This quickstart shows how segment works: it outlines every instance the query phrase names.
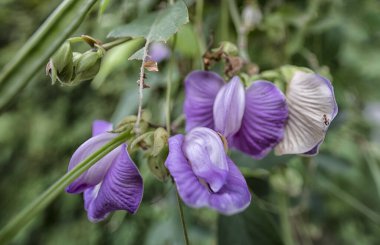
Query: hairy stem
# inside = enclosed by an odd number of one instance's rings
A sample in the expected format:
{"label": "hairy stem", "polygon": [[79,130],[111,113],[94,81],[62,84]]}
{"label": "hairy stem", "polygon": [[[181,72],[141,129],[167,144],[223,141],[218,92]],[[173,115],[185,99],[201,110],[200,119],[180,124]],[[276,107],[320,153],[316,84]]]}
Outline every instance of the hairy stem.
{"label": "hairy stem", "polygon": [[145,60],[147,56],[148,48],[149,44],[149,40],[146,40],[146,42],[143,48],[143,52],[142,63],[140,68],[139,85],[139,102],[138,109],[137,118],[134,129],[136,133],[137,134],[141,134],[139,125],[141,120],[142,111],[143,97],[144,81],[145,73],[145,69],[144,64],[145,66]]}

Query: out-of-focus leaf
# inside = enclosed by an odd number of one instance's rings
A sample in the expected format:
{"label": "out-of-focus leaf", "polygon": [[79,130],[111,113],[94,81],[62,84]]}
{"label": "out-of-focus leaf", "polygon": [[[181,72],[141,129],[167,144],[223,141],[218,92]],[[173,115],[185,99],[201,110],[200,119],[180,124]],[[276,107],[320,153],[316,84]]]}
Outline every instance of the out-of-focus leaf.
{"label": "out-of-focus leaf", "polygon": [[101,0],[100,4],[99,5],[98,16],[99,18],[102,17],[102,16],[106,9],[109,3],[109,0]]}
{"label": "out-of-focus leaf", "polygon": [[219,216],[218,225],[218,245],[243,244],[250,244],[271,245],[282,244],[281,238],[278,229],[269,213],[259,208],[256,204],[252,203],[248,209],[239,214],[231,216]]}
{"label": "out-of-focus leaf", "polygon": [[3,69],[0,74],[0,110],[3,110],[8,104],[32,79],[39,70],[43,71],[42,66],[46,64],[49,58],[80,24],[93,5],[98,1],[96,0],[64,0],[37,31],[33,35],[8,64]]}
{"label": "out-of-focus leaf", "polygon": [[[144,37],[148,44],[154,41],[160,42],[164,42],[168,40],[170,36],[171,36],[177,32],[181,26],[185,24],[189,21],[187,7],[183,1],[177,1],[175,4],[171,5],[165,9],[160,11],[145,15],[137,19],[126,25],[116,28],[109,33],[108,36],[113,38],[130,37],[136,38],[137,37]],[[132,59],[143,59],[143,53],[140,49],[137,53],[130,58]]]}

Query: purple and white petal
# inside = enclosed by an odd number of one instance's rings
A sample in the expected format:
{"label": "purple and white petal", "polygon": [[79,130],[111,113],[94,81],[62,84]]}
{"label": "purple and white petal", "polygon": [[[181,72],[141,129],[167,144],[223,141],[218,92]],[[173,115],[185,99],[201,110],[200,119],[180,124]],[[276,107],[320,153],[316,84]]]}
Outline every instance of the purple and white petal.
{"label": "purple and white petal", "polygon": [[118,157],[114,160],[102,182],[99,187],[97,186],[89,190],[90,192],[85,194],[85,207],[87,211],[89,220],[93,222],[97,222],[103,220],[110,212],[118,210],[125,210],[133,214],[136,212],[141,202],[143,194],[143,181],[138,169],[130,157],[126,149],[126,145],[122,145],[119,149]]}
{"label": "purple and white petal", "polygon": [[224,85],[219,91],[216,97],[214,102],[213,111],[215,130],[228,137],[236,133],[240,128],[244,112],[245,104],[245,92],[244,87],[239,78],[235,75],[229,83]]}
{"label": "purple and white petal", "polygon": [[185,136],[181,135],[177,135],[169,138],[169,154],[165,164],[172,176],[176,184],[179,195],[188,206],[196,208],[205,207],[209,207],[227,215],[236,213],[241,211],[249,205],[251,198],[251,196],[244,178],[238,169],[227,156],[227,162],[229,166],[229,170],[226,181],[222,188],[217,192],[213,192],[206,183],[195,175],[190,164],[184,155],[182,149]]}
{"label": "purple and white petal", "polygon": [[210,194],[208,188],[206,184],[202,184],[198,178],[194,173],[192,168],[185,156],[182,150],[183,146],[184,136],[182,135],[175,135],[177,136],[170,137],[168,142],[169,146],[169,153],[167,158],[165,162],[165,165],[168,169],[176,184],[177,188],[179,194],[182,199],[188,206],[198,208],[208,206],[208,199]]}
{"label": "purple and white petal", "polygon": [[213,72],[205,71],[193,71],[186,77],[185,82],[185,92],[184,111],[186,118],[186,131],[189,131],[194,128],[201,126],[210,128],[214,128],[213,111],[213,106],[216,96],[218,92],[224,84],[223,79],[217,74]]}
{"label": "purple and white petal", "polygon": [[246,90],[245,110],[240,130],[230,139],[230,144],[241,151],[258,159],[263,157],[283,138],[286,121],[288,117],[288,111],[284,94],[273,84],[267,81],[256,81]]}
{"label": "purple and white petal", "polygon": [[275,152],[280,155],[285,154],[299,154],[306,153],[310,151],[323,141],[326,132],[330,123],[337,114],[338,108],[335,99],[333,88],[330,81],[320,75],[298,71],[294,75],[288,86],[286,95],[289,113],[289,118],[285,130],[284,138],[276,147]]}
{"label": "purple and white petal", "polygon": [[93,137],[97,135],[103,133],[107,133],[105,132],[110,131],[114,128],[113,127],[112,123],[102,120],[95,120],[92,125],[92,135]]}
{"label": "purple and white petal", "polygon": [[223,143],[219,135],[214,131],[208,128],[202,127],[198,127],[191,130],[185,137],[182,148],[184,154],[190,164],[195,175],[205,181],[210,187],[212,191],[216,192],[224,185],[229,171],[228,166],[227,159]]}
{"label": "purple and white petal", "polygon": [[[66,188],[66,192],[75,194],[83,192],[86,188],[94,186],[101,182],[107,171],[112,162],[116,159],[120,151],[120,147],[113,150],[101,159],[94,165],[85,172],[77,179]],[[82,144],[74,153],[71,159],[68,167],[68,171],[69,171],[93,153],[98,150],[107,143],[111,140],[117,136],[117,134],[106,133],[102,133],[91,138]]]}
{"label": "purple and white petal", "polygon": [[250,205],[251,199],[251,195],[245,179],[235,164],[228,158],[229,169],[229,173],[225,185],[216,193],[211,193],[209,200],[209,205],[213,208],[226,215],[230,215],[235,214],[242,211]]}

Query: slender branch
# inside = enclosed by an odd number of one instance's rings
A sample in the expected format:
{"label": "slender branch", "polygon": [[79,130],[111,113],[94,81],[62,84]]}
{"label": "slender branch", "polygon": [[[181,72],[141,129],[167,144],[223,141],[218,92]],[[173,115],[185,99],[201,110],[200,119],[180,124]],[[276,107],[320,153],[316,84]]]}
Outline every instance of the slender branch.
{"label": "slender branch", "polygon": [[173,80],[173,76],[172,76],[174,64],[175,64],[175,57],[174,53],[177,39],[177,35],[175,34],[173,38],[172,52],[169,63],[167,79],[166,98],[165,108],[166,122],[166,130],[167,130],[169,137],[171,133],[171,88]]}
{"label": "slender branch", "polygon": [[11,239],[25,226],[40,212],[50,204],[64,189],[67,186],[76,179],[84,172],[110,152],[114,149],[122,144],[130,135],[130,130],[122,133],[118,136],[110,141],[97,151],[92,154],[73,168],[72,170],[68,172],[52,185],[44,192],[39,196],[29,205],[25,208],[6,225],[0,232],[0,244],[4,244]]}
{"label": "slender branch", "polygon": [[235,0],[228,0],[230,13],[232,19],[237,33],[238,35],[238,42],[237,40],[239,51],[241,56],[244,60],[249,62],[251,60],[250,59],[247,48],[248,39],[247,34],[248,36],[248,32],[241,22],[241,19]]}
{"label": "slender branch", "polygon": [[183,232],[185,243],[187,245],[189,245],[189,239],[187,231],[186,223],[185,222],[183,209],[182,204],[182,202],[177,191],[176,192],[177,201],[180,215],[180,216]]}
{"label": "slender branch", "polygon": [[284,193],[278,193],[279,201],[280,220],[281,224],[282,234],[282,238],[285,245],[293,245],[295,244],[293,239],[291,225],[289,219],[289,215],[288,198],[286,194]]}
{"label": "slender branch", "polygon": [[137,135],[138,134],[142,133],[140,131],[139,125],[141,120],[142,111],[143,97],[144,82],[145,72],[145,68],[144,66],[147,55],[149,43],[150,43],[149,40],[146,40],[146,42],[143,48],[143,52],[142,63],[140,68],[139,85],[139,104],[138,109],[137,118],[134,129]]}
{"label": "slender branch", "polygon": [[108,43],[103,44],[102,47],[106,50],[110,50],[110,49],[126,42],[132,39],[130,38],[120,38],[122,39],[117,39]]}

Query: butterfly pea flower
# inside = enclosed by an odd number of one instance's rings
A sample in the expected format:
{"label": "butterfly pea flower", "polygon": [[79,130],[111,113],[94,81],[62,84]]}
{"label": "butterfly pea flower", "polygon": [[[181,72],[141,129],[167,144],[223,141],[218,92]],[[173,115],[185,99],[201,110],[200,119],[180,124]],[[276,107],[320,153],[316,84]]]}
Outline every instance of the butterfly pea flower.
{"label": "butterfly pea flower", "polygon": [[284,137],[280,143],[275,147],[275,153],[279,155],[288,154],[299,154],[314,155],[318,153],[320,144],[323,142],[327,130],[331,122],[337,114],[338,109],[334,94],[333,86],[329,80],[317,74],[310,72],[306,72],[298,70],[294,72],[292,77],[287,85],[286,92],[286,97],[289,113],[289,117],[285,129]]}
{"label": "butterfly pea flower", "polygon": [[165,163],[176,184],[179,195],[186,204],[194,208],[207,207],[214,209],[223,214],[229,215],[237,213],[245,209],[250,204],[251,196],[246,182],[243,176],[237,167],[227,155],[225,151],[224,144],[220,135],[211,129],[203,127],[197,127],[189,131],[185,136],[180,134],[169,138],[169,154]]}
{"label": "butterfly pea flower", "polygon": [[259,159],[263,157],[276,145],[281,141],[284,135],[285,124],[288,116],[288,111],[284,94],[273,84],[267,81],[262,80],[253,82],[246,90],[239,77],[233,77],[229,83],[225,83],[223,79],[216,73],[207,71],[193,71],[185,78],[185,94],[184,111],[186,118],[186,130],[188,131],[196,127],[206,127],[214,129],[227,137],[230,146]]}
{"label": "butterfly pea flower", "polygon": [[[124,144],[113,150],[91,167],[66,188],[67,193],[78,194],[83,192],[84,200],[84,206],[90,222],[97,222],[106,218],[110,212],[117,210],[125,210],[133,214],[136,212],[141,202],[143,193],[143,181],[138,169],[130,157],[126,149],[126,145]],[[71,159],[68,168],[69,171],[86,158],[118,135],[117,134],[106,132],[112,130],[112,124],[105,121],[94,121],[92,130],[93,134],[91,138],[85,142],[76,150]]]}

